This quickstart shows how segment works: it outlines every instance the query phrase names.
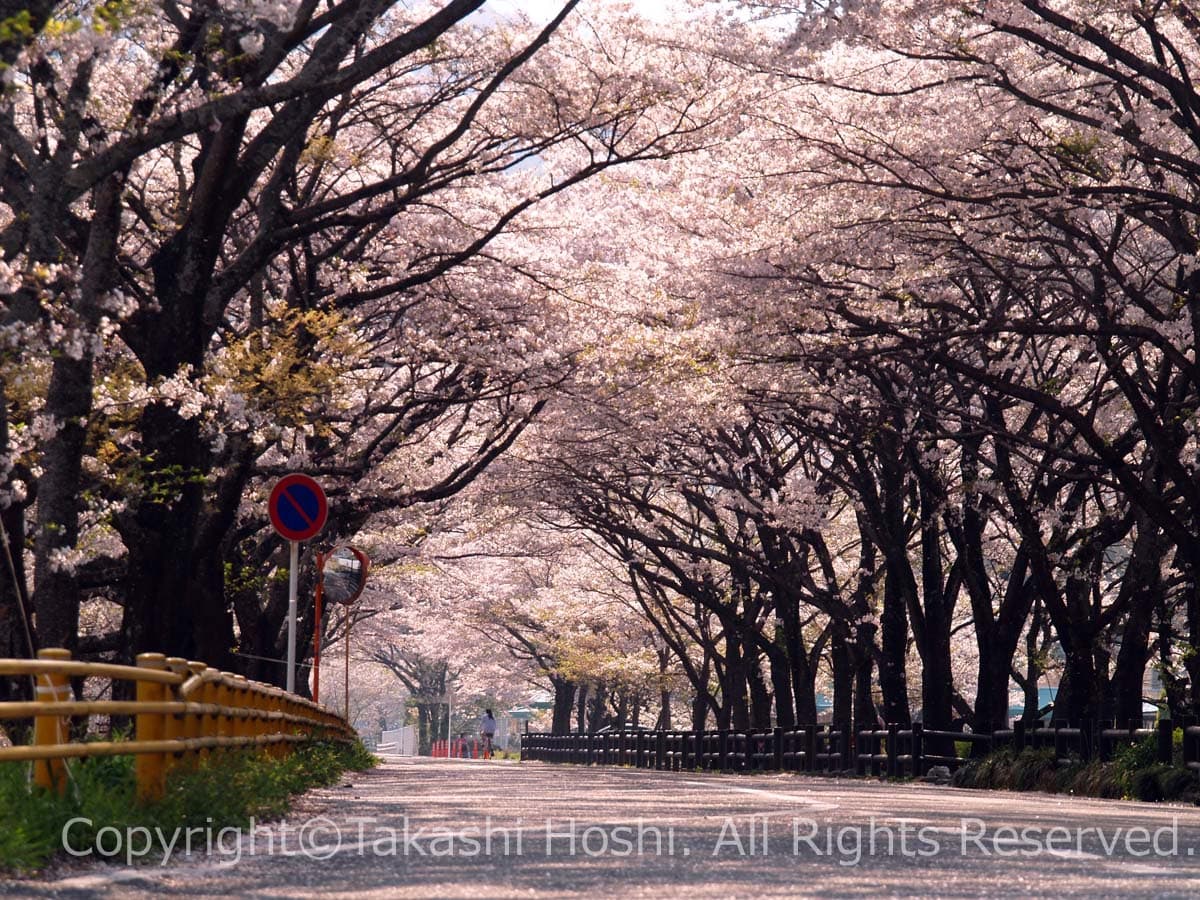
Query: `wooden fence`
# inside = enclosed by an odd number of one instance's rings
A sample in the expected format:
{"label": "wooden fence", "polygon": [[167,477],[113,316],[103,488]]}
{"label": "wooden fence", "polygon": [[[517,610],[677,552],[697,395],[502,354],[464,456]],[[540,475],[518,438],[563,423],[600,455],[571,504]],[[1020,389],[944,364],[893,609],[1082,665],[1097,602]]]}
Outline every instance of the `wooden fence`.
{"label": "wooden fence", "polygon": [[[1012,729],[983,734],[925,729],[919,724],[853,733],[850,729],[821,725],[807,725],[789,729],[696,731],[656,731],[632,730],[566,734],[526,733],[522,738],[521,759],[589,765],[615,765],[664,770],[769,771],[833,772],[845,774],[923,777],[936,765],[955,770],[968,759],[1003,747],[1052,749],[1059,762],[1093,758],[1108,759],[1119,749],[1154,736],[1156,760],[1168,763],[1172,757],[1173,724],[1164,720],[1153,730],[1136,726],[1080,729],[1060,725],[1030,728],[1017,721]],[[1200,727],[1184,727],[1184,765],[1200,773]]]}
{"label": "wooden fence", "polygon": [[[34,702],[0,702],[0,719],[34,719],[32,744],[0,747],[0,761],[33,761],[33,783],[63,793],[69,777],[67,758],[134,754],[139,799],[148,800],[162,796],[168,770],[189,765],[217,748],[267,748],[275,755],[286,755],[295,745],[317,738],[348,742],[356,737],[353,728],[340,716],[310,701],[271,686],[187,660],[150,653],[138,655],[136,667],[74,661],[65,649],[46,649],[38,652],[38,659],[0,659],[0,675],[33,677],[37,689]],[[70,719],[95,715],[134,717],[134,732],[131,740],[105,741],[71,741]],[[70,678],[98,678],[135,683],[136,700],[75,701]]]}

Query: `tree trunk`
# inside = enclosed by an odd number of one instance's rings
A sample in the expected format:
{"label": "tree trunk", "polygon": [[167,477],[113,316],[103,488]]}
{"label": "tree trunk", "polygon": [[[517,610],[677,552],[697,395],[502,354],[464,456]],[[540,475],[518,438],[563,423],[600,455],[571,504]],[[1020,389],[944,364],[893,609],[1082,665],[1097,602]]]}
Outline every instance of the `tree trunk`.
{"label": "tree trunk", "polygon": [[786,651],[777,643],[769,645],[767,652],[771,683],[774,691],[775,723],[780,727],[791,728],[796,724],[795,707],[795,700],[792,693],[792,667]]}
{"label": "tree trunk", "polygon": [[882,650],[878,680],[882,694],[883,712],[886,723],[907,726],[911,721],[909,706],[906,670],[906,663],[908,632],[905,597],[901,586],[893,575],[893,569],[890,565],[885,579],[884,602],[880,623]]}
{"label": "tree trunk", "polygon": [[672,729],[671,697],[671,691],[663,688],[660,692],[660,710],[658,719],[653,730],[664,731],[668,731]]}
{"label": "tree trunk", "polygon": [[1154,597],[1149,591],[1140,593],[1133,599],[1121,636],[1121,643],[1112,679],[1110,683],[1112,714],[1118,724],[1123,726],[1134,720],[1141,721],[1144,698],[1143,688],[1146,668],[1151,655],[1150,631],[1155,609]]}
{"label": "tree trunk", "polygon": [[86,426],[93,408],[94,352],[92,339],[100,319],[100,300],[113,285],[124,176],[113,173],[93,193],[94,208],[83,265],[80,291],[67,337],[78,344],[75,348],[59,348],[52,365],[43,415],[50,416],[58,428],[45,444],[39,463],[43,470],[37,485],[37,529],[34,536],[35,578],[33,601],[40,647],[77,648],[80,595],[75,561],[71,559],[78,543],[82,462],[87,437]]}
{"label": "tree trunk", "polygon": [[712,660],[710,650],[705,647],[702,664],[699,669],[691,706],[691,727],[693,731],[700,731],[705,730],[709,711],[716,708],[708,688],[708,682],[711,674]]}
{"label": "tree trunk", "polygon": [[796,724],[809,724],[817,722],[816,693],[816,679],[817,671],[813,661],[803,649],[792,666],[792,684],[795,691],[794,699],[795,719]]}
{"label": "tree trunk", "polygon": [[[29,615],[31,604],[28,596],[24,552],[26,519],[25,506],[15,501],[0,510],[0,522],[3,526],[3,533],[0,537],[0,658],[33,658],[36,654],[33,635],[33,624]],[[0,702],[29,701],[34,698],[30,679],[23,677],[0,677]],[[0,727],[14,744],[28,743],[33,723],[32,718],[4,720]],[[0,379],[0,449],[9,447],[6,390]]]}
{"label": "tree trunk", "polygon": [[554,691],[554,702],[552,718],[552,734],[558,735],[570,733],[571,727],[571,718],[577,686],[573,681],[556,676],[551,676],[551,681]]}
{"label": "tree trunk", "polygon": [[835,630],[830,641],[830,659],[832,671],[833,695],[832,724],[840,728],[854,726],[854,688],[856,673],[851,648],[841,630]]}
{"label": "tree trunk", "polygon": [[578,691],[576,700],[575,731],[582,732],[586,731],[586,719],[587,703],[589,692],[589,684],[583,683],[578,686]]}
{"label": "tree trunk", "polygon": [[771,728],[771,713],[772,705],[770,693],[763,678],[762,667],[762,658],[755,648],[751,648],[747,656],[746,674],[750,700],[750,707],[751,727],[761,730]]}
{"label": "tree trunk", "polygon": [[750,728],[750,715],[746,697],[748,684],[746,662],[740,638],[733,630],[737,624],[735,620],[725,623],[725,661],[723,676],[720,680],[722,696],[721,709],[719,716],[719,727],[745,730]]}
{"label": "tree trunk", "polygon": [[1200,648],[1200,596],[1200,583],[1193,580],[1186,593],[1186,618],[1189,636],[1189,645],[1194,651],[1184,656],[1184,663],[1190,685],[1189,706],[1188,705],[1189,718],[1193,721],[1200,721]]}
{"label": "tree trunk", "polygon": [[[978,657],[976,704],[973,713],[973,727],[976,732],[987,733],[1008,727],[1009,689],[1017,647],[1028,622],[1030,611],[1034,605],[1035,591],[1027,579],[1027,563],[1024,550],[1019,549],[1010,572],[1007,586],[1000,600],[1000,610],[993,618],[990,594],[985,587],[978,597],[972,594],[972,607],[975,614]],[[968,567],[979,564],[982,554],[974,554],[966,559]]]}
{"label": "tree trunk", "polygon": [[860,624],[856,630],[852,659],[854,667],[854,696],[853,729],[856,735],[858,731],[878,728],[879,716],[874,702],[873,689],[874,658],[876,650],[874,643],[875,626],[870,624]]}
{"label": "tree trunk", "polygon": [[434,738],[432,733],[433,727],[433,707],[427,703],[421,703],[417,704],[418,722],[418,754],[424,756],[430,755]]}
{"label": "tree trunk", "polygon": [[[210,466],[197,425],[180,421],[175,411],[157,403],[146,408],[142,421],[146,457],[154,460],[144,475],[144,496],[122,520],[122,535],[129,549],[128,570],[124,586],[125,611],[122,629],[125,646],[131,656],[150,650],[204,661],[219,668],[229,666],[228,651],[232,644],[232,621],[225,612],[224,583],[211,568],[206,574],[204,568],[222,565],[220,560],[205,559],[198,546],[207,487],[202,475]],[[204,658],[201,648],[215,656]]]}

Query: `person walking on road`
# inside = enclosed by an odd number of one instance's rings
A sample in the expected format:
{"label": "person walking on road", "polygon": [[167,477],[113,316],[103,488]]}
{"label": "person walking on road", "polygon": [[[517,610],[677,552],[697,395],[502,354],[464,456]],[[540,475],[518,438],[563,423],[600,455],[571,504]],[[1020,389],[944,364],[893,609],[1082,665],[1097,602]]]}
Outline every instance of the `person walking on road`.
{"label": "person walking on road", "polygon": [[493,742],[496,733],[497,723],[490,708],[486,709],[481,722],[481,732],[484,746],[483,751],[483,757],[488,759],[492,758]]}

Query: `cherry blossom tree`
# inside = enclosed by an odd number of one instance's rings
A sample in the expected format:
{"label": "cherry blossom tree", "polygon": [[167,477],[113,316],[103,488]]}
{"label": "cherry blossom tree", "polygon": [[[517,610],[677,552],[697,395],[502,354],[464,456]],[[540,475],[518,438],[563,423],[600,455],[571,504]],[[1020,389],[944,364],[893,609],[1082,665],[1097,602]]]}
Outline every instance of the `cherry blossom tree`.
{"label": "cherry blossom tree", "polygon": [[[546,289],[502,254],[502,237],[532,206],[619,163],[686,150],[714,115],[687,74],[687,56],[622,14],[580,17],[571,1],[543,28],[469,18],[482,2],[459,1],[407,10],[386,3],[302,4],[256,9],[167,5],[133,13],[98,5],[29,29],[7,73],[0,157],[5,286],[14,367],[53,349],[53,362],[22,377],[44,379],[46,401],[20,410],[22,435],[10,443],[10,492],[19,504],[25,453],[37,468],[34,605],[41,642],[74,645],[81,590],[103,578],[126,609],[119,650],[163,649],[223,664],[236,632],[224,587],[229,569],[246,585],[263,576],[276,544],[263,534],[264,481],[298,465],[327,477],[337,512],[332,537],[352,535],[376,512],[447,496],[460,489],[509,446],[543,403],[532,389],[554,380],[554,356],[537,357],[531,338],[548,324],[526,302]],[[278,602],[236,613],[241,630],[278,647]],[[401,475],[412,461],[425,462],[423,480]]]}

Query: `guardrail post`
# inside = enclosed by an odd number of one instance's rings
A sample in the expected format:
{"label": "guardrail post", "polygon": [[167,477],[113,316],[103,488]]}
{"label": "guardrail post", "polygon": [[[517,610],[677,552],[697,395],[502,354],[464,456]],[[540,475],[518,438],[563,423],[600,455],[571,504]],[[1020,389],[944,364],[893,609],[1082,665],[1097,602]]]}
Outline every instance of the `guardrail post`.
{"label": "guardrail post", "polygon": [[888,777],[895,777],[898,775],[899,725],[896,723],[889,723],[887,727],[887,769],[886,773]]}
{"label": "guardrail post", "polygon": [[[33,744],[38,746],[68,743],[69,720],[66,716],[42,715],[34,718]],[[66,763],[63,759],[35,760],[33,766],[33,782],[48,790],[64,793],[68,777]],[[37,676],[35,700],[44,703],[70,702],[72,696],[68,677],[64,674],[46,673]],[[37,656],[39,660],[68,661],[72,658],[69,650],[58,648],[46,648],[38,651]]]}
{"label": "guardrail post", "polygon": [[719,771],[724,772],[729,771],[729,758],[731,737],[729,729],[721,729],[719,732]]}
{"label": "guardrail post", "polygon": [[775,771],[782,771],[784,767],[784,728],[777,726],[773,730],[773,763]]}
{"label": "guardrail post", "polygon": [[[137,798],[141,803],[160,799],[164,792],[165,784],[166,753],[139,753],[135,759]],[[135,718],[135,740],[139,742],[159,741],[163,739],[165,727],[165,717],[162,713],[138,712]],[[136,684],[136,699],[139,704],[159,703],[166,699],[165,685],[156,682],[139,680]],[[155,670],[167,670],[166,657],[160,653],[142,653],[137,656],[136,663],[139,668]]]}
{"label": "guardrail post", "polygon": [[667,735],[666,731],[657,731],[655,769],[660,771],[666,769],[666,753]]}
{"label": "guardrail post", "polygon": [[911,764],[913,777],[918,778],[922,777],[924,774],[923,741],[923,724],[919,722],[915,722],[912,726]]}

